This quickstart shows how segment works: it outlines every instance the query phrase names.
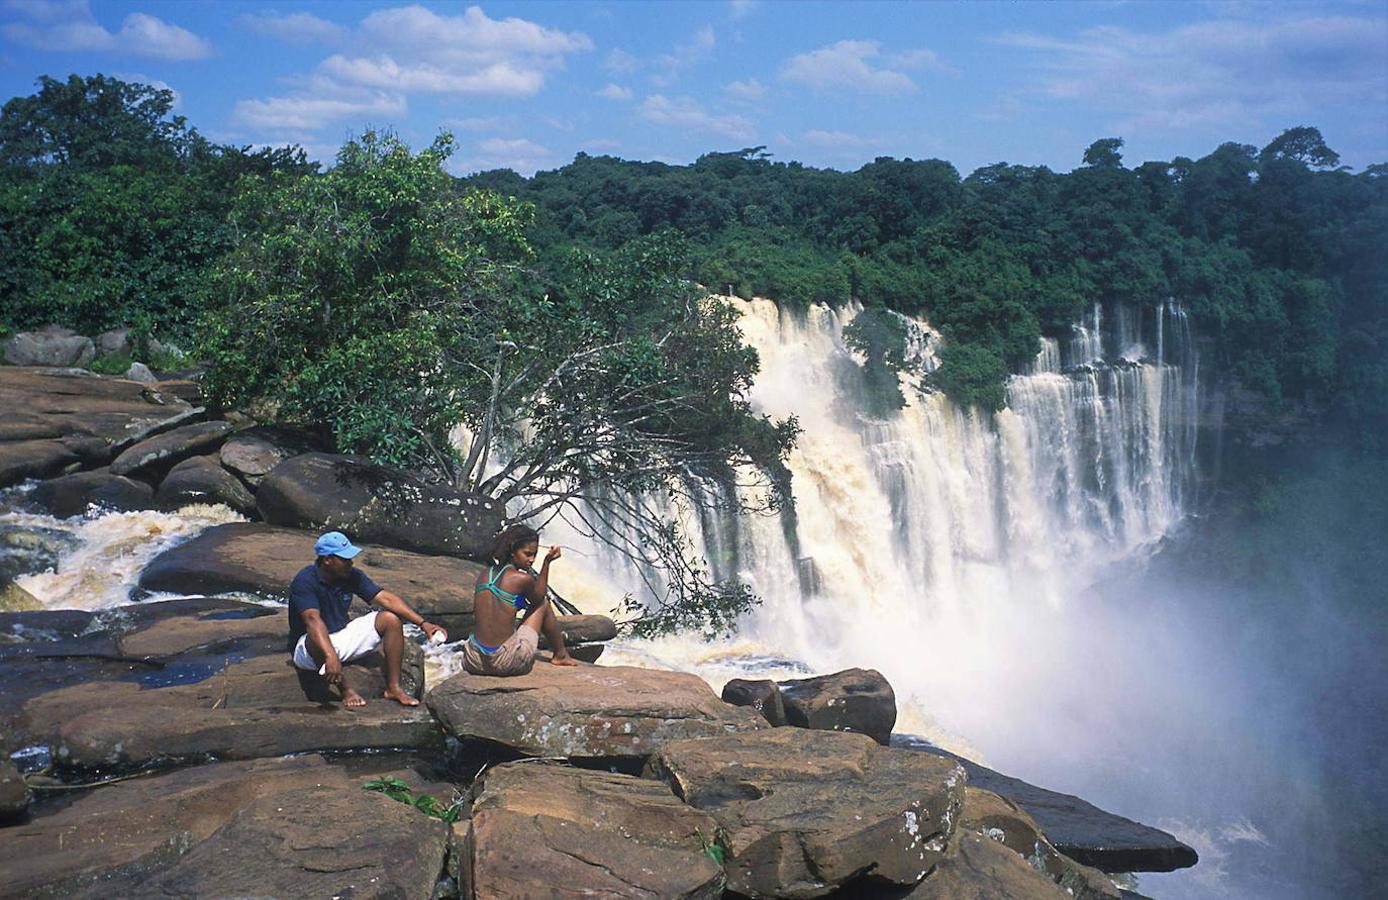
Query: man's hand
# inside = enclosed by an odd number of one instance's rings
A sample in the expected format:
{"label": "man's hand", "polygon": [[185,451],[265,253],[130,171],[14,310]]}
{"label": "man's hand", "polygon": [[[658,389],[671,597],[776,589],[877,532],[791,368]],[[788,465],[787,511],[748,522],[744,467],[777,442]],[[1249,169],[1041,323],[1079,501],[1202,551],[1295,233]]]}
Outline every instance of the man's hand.
{"label": "man's hand", "polygon": [[422,621],[420,627],[432,643],[443,643],[447,641],[447,632],[441,627],[427,621]]}
{"label": "man's hand", "polygon": [[335,686],[341,685],[343,681],[343,674],[341,660],[334,654],[326,659],[323,665],[320,669],[320,672],[328,683]]}

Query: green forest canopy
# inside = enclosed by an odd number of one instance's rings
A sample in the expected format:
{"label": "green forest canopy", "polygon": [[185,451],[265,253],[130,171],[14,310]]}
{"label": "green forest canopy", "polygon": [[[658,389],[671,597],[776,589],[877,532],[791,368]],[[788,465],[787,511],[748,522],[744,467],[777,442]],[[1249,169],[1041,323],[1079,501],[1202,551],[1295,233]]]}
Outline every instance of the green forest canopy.
{"label": "green forest canopy", "polygon": [[[1061,333],[1094,301],[1152,304],[1174,296],[1190,311],[1200,334],[1215,339],[1220,366],[1272,399],[1307,396],[1335,403],[1371,440],[1388,432],[1388,308],[1383,247],[1388,246],[1388,165],[1348,172],[1315,128],[1297,126],[1262,148],[1227,142],[1197,161],[1183,157],[1125,167],[1120,138],[1102,138],[1081,153],[1082,165],[1069,173],[998,163],[963,177],[946,161],[880,158],[851,173],[773,161],[761,148],[707,154],[686,167],[581,154],[569,165],[528,179],[502,169],[454,181],[453,191],[489,189],[532,205],[535,282],[554,285],[574,246],[605,254],[669,229],[680,233],[691,249],[689,275],[706,285],[793,304],[848,301],[929,317],[949,341],[936,383],[961,402],[997,408],[1004,377],[1035,355],[1038,335]],[[0,278],[4,325],[23,328],[53,321],[85,331],[132,323],[162,332],[188,333],[202,308],[218,306],[207,277],[236,241],[230,213],[237,195],[265,178],[325,178],[297,149],[271,151],[213,145],[171,112],[171,94],[107,77],[41,79],[36,95],[10,100],[0,113]]]}

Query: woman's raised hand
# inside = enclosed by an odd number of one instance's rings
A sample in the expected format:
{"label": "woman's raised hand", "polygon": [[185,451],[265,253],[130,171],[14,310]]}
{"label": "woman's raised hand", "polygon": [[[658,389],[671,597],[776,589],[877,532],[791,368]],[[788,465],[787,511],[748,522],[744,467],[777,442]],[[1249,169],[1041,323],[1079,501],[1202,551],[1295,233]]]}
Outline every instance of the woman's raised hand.
{"label": "woman's raised hand", "polygon": [[562,548],[557,545],[553,545],[549,550],[545,558],[545,562],[548,563],[558,559],[562,556]]}

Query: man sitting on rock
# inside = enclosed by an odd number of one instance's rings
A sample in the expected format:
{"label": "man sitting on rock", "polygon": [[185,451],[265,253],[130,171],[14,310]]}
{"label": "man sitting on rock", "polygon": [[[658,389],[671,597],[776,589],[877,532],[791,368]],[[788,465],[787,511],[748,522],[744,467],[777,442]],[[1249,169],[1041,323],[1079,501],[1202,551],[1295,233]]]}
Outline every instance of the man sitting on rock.
{"label": "man sitting on rock", "polygon": [[[404,647],[403,620],[420,626],[430,638],[444,630],[426,621],[400,597],[379,587],[368,575],[354,567],[352,559],[362,551],[342,533],[335,531],[323,534],[315,544],[316,561],[299,572],[290,584],[289,601],[290,647],[296,667],[321,674],[328,684],[339,687],[345,707],[363,707],[367,701],[344,681],[342,664],[366,655],[380,646],[385,657],[386,697],[407,706],[416,706],[420,702],[403,689],[400,680]],[[348,612],[353,594],[384,608],[349,621]]]}

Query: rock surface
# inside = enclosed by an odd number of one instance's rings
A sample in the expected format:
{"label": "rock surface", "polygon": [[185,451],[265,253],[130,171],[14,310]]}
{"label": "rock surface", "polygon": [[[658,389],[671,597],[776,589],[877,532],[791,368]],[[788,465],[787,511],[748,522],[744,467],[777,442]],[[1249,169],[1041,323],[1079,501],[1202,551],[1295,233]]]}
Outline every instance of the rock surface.
{"label": "rock surface", "polygon": [[193,456],[175,465],[164,478],[155,494],[155,504],[164,509],[177,509],[190,504],[222,503],[241,514],[252,514],[255,509],[255,498],[239,480],[220,465],[218,456]]}
{"label": "rock surface", "polygon": [[212,421],[181,426],[134,444],[117,456],[111,464],[111,473],[118,475],[138,474],[147,477],[155,477],[167,471],[175,464],[189,457],[216,448],[232,430],[231,423],[223,421]]}
{"label": "rock surface", "polygon": [[[446,834],[442,823],[379,794],[360,790],[364,778],[313,755],[299,758],[220,763],[119,783],[76,797],[70,805],[47,814],[37,814],[23,827],[0,829],[0,870],[5,871],[2,896],[162,897],[167,896],[332,896],[429,898],[442,865]],[[392,771],[407,782],[419,780],[409,771]]]}
{"label": "rock surface", "polygon": [[782,728],[667,744],[650,758],[645,774],[668,783],[680,798],[719,821],[730,890],[752,897],[820,897],[855,881],[866,890],[872,882],[912,886],[940,859],[957,822],[964,800],[965,776],[962,767],[941,758],[922,764],[928,755],[881,747],[864,735]]}
{"label": "rock surface", "polygon": [[37,486],[31,496],[34,502],[45,508],[55,516],[65,518],[85,513],[90,506],[117,511],[129,511],[153,508],[154,502],[154,489],[144,482],[112,474],[108,467],[94,470],[79,472],[44,481]]}
{"label": "rock surface", "polygon": [[24,815],[32,798],[28,785],[18,770],[8,759],[0,760],[0,823],[11,821]]}
{"label": "rock surface", "polygon": [[318,443],[312,436],[305,432],[285,428],[265,427],[253,427],[236,433],[223,444],[220,455],[222,465],[236,473],[252,486],[258,485],[263,477],[284,461],[300,454],[320,450]]}
{"label": "rock surface", "polygon": [[75,548],[78,543],[77,538],[63,530],[33,526],[0,524],[0,581],[11,579],[24,575],[56,569],[60,555]]}
{"label": "rock surface", "polygon": [[886,679],[876,670],[855,668],[827,675],[779,683],[787,724],[803,728],[850,732],[867,734],[879,743],[887,746],[896,720],[895,694]]}
{"label": "rock surface", "polygon": [[1031,867],[1018,855],[994,840],[972,833],[964,833],[953,840],[945,856],[928,876],[906,895],[911,900],[1031,900],[1069,900],[1071,894]]}
{"label": "rock surface", "polygon": [[150,391],[145,385],[122,379],[99,377],[86,372],[22,367],[0,367],[0,408],[7,412],[0,422],[0,442],[84,436],[98,438],[108,446],[119,446],[136,440],[172,422],[184,419],[193,413],[193,407],[182,400]]}
{"label": "rock surface", "polygon": [[779,686],[772,680],[758,680],[732,679],[725,684],[721,696],[725,702],[738,706],[746,706],[756,709],[771,725],[779,727],[787,724],[785,709]]}
{"label": "rock surface", "polygon": [[[234,523],[206,529],[197,537],[158,556],[142,571],[139,586],[146,590],[188,594],[253,593],[268,597],[285,597],[290,581],[305,565],[312,564],[315,533],[248,523]],[[354,561],[380,585],[404,598],[422,615],[445,628],[453,639],[462,639],[471,631],[473,619],[473,583],[482,566],[450,557],[428,556],[400,550],[363,544],[364,552]]]}
{"label": "rock surface", "polygon": [[1199,858],[1195,851],[1168,833],[1103,810],[1078,797],[1048,790],[1000,773],[954,755],[914,738],[900,738],[897,745],[955,760],[966,768],[971,785],[997,794],[1018,805],[1032,817],[1057,850],[1074,860],[1104,872],[1164,872],[1195,865]]}
{"label": "rock surface", "polygon": [[672,741],[766,728],[766,723],[754,711],[726,705],[695,675],[659,670],[581,665],[571,668],[552,666],[541,660],[528,675],[504,678],[457,673],[432,689],[425,700],[447,730],[461,740],[500,744],[524,755],[639,760]]}
{"label": "rock surface", "polygon": [[671,898],[717,898],[723,895],[723,870],[703,850],[718,826],[709,816],[678,801],[664,785],[632,776],[546,764],[513,763],[491,768],[475,786],[471,832],[463,851],[473,897],[500,900],[519,897],[582,896]]}
{"label": "rock surface", "polygon": [[960,829],[997,841],[1021,857],[1036,870],[1051,879],[1077,900],[1119,900],[1120,892],[1102,872],[1080,864],[1059,853],[1028,814],[1014,803],[991,792],[971,786],[966,789]]}
{"label": "rock surface", "polygon": [[3,355],[5,363],[16,366],[85,367],[95,356],[95,346],[92,340],[67,329],[53,325],[37,331],[16,333],[5,341],[3,347]]}
{"label": "rock surface", "polygon": [[354,457],[311,452],[285,461],[265,476],[257,492],[257,503],[263,518],[269,523],[296,528],[345,531],[355,539],[425,553],[484,560],[493,536],[499,531],[504,510],[492,500],[439,485],[428,485],[402,471],[376,465]]}

